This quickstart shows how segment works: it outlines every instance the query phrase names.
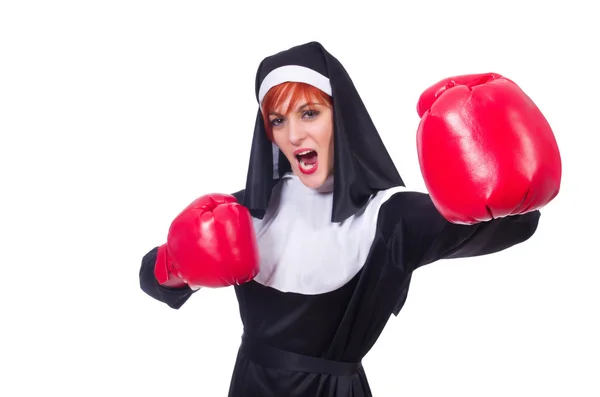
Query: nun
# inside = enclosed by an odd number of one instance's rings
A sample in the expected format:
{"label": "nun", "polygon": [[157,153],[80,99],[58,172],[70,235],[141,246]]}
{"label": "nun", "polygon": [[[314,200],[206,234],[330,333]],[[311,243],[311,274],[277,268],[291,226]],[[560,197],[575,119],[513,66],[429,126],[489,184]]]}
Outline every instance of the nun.
{"label": "nun", "polygon": [[[229,397],[368,397],[372,395],[362,361],[374,345],[392,315],[398,315],[406,301],[413,272],[420,267],[442,259],[470,257],[495,253],[526,241],[536,232],[540,213],[535,210],[468,225],[450,222],[441,215],[430,195],[407,189],[350,77],[341,63],[318,42],[308,42],[269,56],[260,63],[256,76],[255,92],[258,105],[245,188],[231,195],[250,214],[259,254],[260,270],[245,282],[232,283],[238,301],[243,331],[230,385]],[[148,294],[174,308],[178,308],[199,289],[186,286],[166,286],[158,284],[151,271],[157,259],[157,248],[144,257],[140,277],[142,287]]]}

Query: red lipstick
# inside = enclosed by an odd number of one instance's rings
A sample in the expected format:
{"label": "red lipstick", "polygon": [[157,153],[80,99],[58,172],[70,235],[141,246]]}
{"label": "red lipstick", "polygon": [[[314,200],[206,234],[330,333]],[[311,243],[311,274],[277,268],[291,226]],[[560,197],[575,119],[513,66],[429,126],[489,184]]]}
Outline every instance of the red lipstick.
{"label": "red lipstick", "polygon": [[308,148],[303,148],[295,151],[294,154],[297,160],[297,164],[300,171],[304,174],[308,175],[312,174],[317,171],[318,167],[318,154],[315,150]]}

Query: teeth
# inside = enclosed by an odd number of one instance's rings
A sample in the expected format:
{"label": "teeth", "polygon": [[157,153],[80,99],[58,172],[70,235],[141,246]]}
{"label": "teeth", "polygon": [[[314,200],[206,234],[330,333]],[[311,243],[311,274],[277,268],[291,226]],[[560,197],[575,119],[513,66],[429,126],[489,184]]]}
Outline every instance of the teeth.
{"label": "teeth", "polygon": [[307,150],[302,152],[301,152],[296,155],[300,156],[313,152],[313,150]]}
{"label": "teeth", "polygon": [[312,169],[315,165],[316,164],[308,164],[308,165],[301,161],[300,162],[301,167],[308,170]]}

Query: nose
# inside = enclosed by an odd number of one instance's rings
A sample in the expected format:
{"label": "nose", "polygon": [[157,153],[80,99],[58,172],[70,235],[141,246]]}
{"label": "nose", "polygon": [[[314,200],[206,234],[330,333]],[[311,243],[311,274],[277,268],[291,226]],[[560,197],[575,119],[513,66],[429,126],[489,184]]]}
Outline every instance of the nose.
{"label": "nose", "polygon": [[306,138],[307,134],[300,122],[294,120],[289,122],[288,127],[288,138],[291,144],[295,146],[300,146],[303,141]]}

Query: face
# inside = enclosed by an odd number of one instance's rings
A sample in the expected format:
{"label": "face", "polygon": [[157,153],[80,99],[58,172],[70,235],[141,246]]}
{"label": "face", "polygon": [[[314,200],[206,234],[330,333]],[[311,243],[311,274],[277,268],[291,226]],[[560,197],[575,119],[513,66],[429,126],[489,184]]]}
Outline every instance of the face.
{"label": "face", "polygon": [[[294,174],[308,187],[315,189],[320,187],[333,172],[333,112],[329,105],[316,100],[310,101],[301,101],[287,114],[282,114],[279,109],[274,109],[268,116],[274,142],[284,154],[290,163]],[[281,109],[288,109],[289,98],[282,104]]]}

